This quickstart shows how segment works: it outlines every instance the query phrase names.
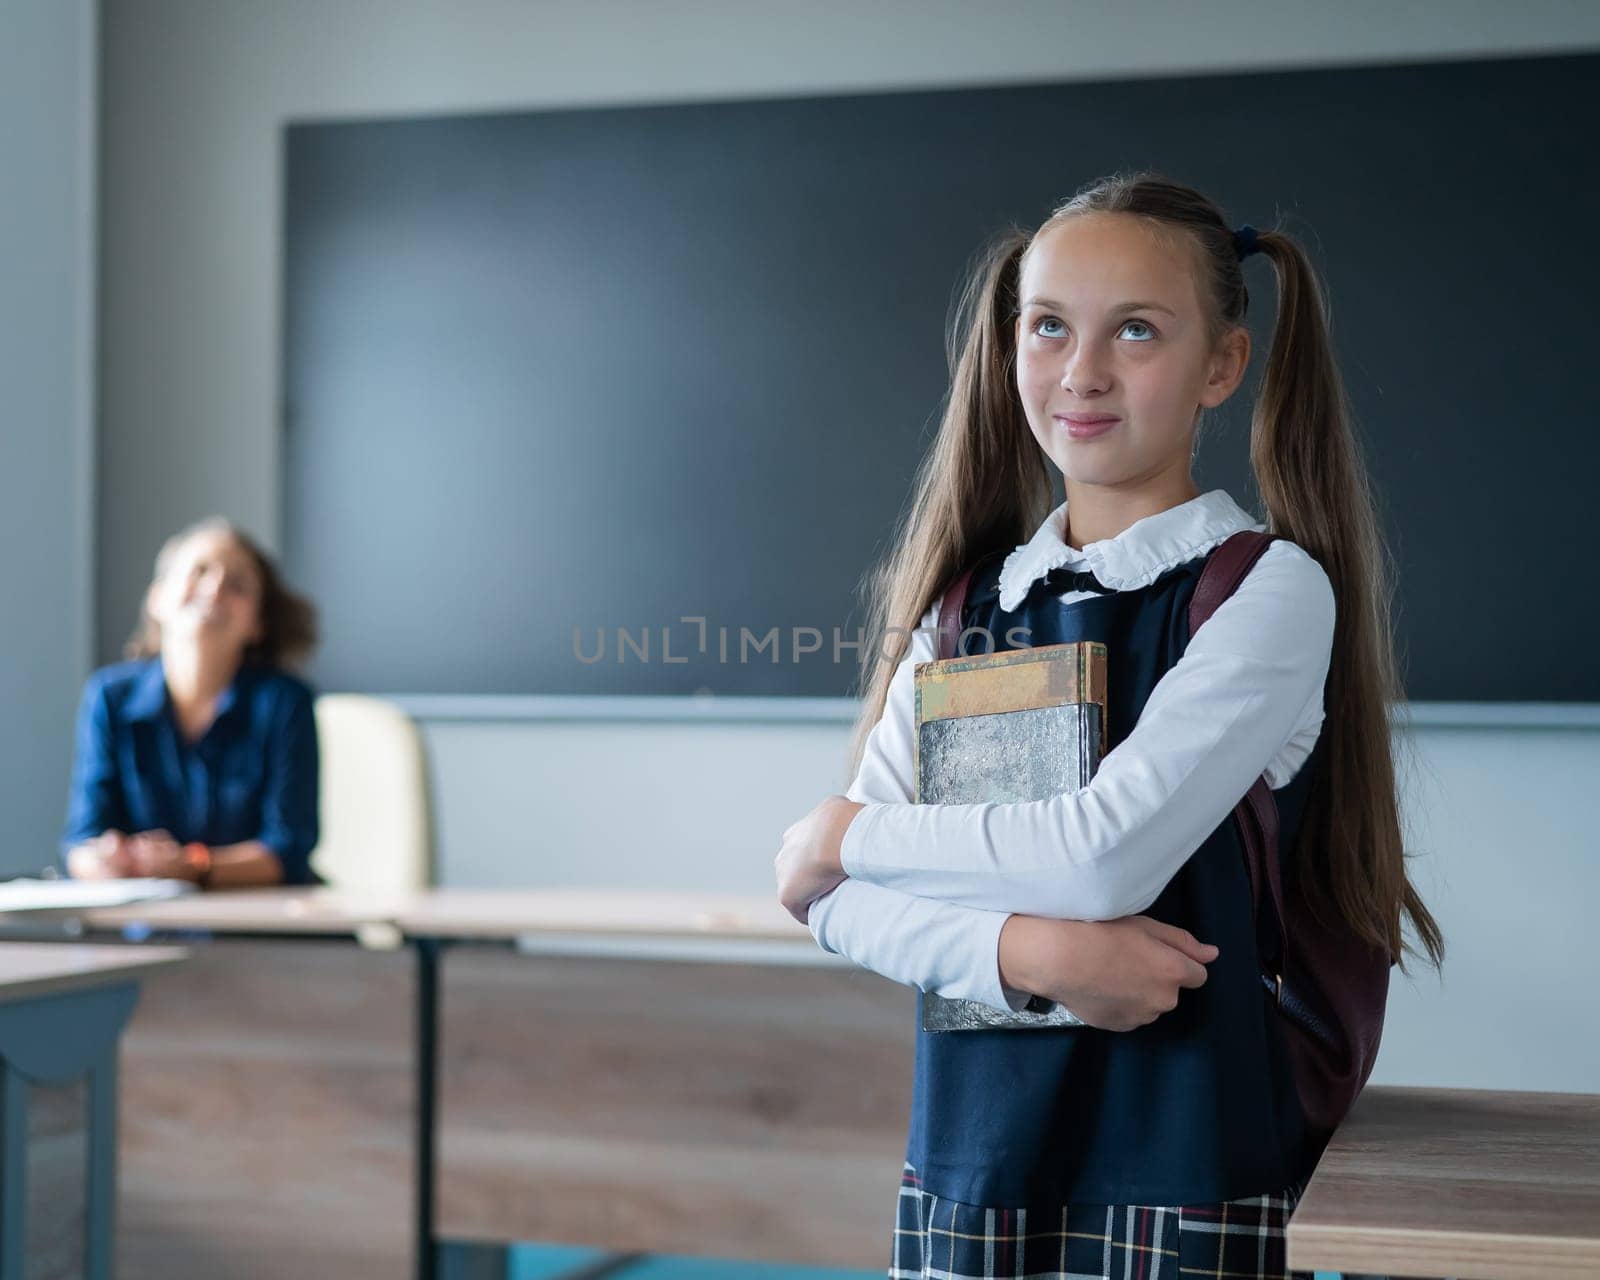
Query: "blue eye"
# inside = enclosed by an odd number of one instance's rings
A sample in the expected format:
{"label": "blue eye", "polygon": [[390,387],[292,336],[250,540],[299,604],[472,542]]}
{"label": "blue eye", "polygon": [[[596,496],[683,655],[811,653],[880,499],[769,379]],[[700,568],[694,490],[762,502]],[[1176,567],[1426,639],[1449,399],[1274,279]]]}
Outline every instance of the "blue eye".
{"label": "blue eye", "polygon": [[[1065,336],[1064,332],[1046,332],[1044,326],[1049,325],[1062,326],[1062,322],[1057,318],[1052,316],[1044,316],[1034,323],[1033,331],[1043,337],[1052,338]],[[1139,342],[1149,341],[1158,335],[1149,323],[1141,320],[1129,320],[1124,323],[1123,329],[1136,328],[1144,331],[1144,335],[1134,339]]]}

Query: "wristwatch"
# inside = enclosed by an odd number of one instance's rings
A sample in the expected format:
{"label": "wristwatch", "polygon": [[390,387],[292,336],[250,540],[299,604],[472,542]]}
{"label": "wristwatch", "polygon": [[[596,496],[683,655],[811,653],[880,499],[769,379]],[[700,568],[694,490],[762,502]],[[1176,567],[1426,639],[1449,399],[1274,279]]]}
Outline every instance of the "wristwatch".
{"label": "wristwatch", "polygon": [[212,854],[209,846],[201,842],[190,842],[183,846],[184,855],[196,873],[197,883],[202,887],[208,887],[213,864]]}

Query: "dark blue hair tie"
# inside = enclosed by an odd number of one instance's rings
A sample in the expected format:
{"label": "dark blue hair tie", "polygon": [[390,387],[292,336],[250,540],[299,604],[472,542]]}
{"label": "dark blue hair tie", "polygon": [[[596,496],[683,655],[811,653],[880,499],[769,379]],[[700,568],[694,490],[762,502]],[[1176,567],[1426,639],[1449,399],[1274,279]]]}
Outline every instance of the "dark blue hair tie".
{"label": "dark blue hair tie", "polygon": [[1256,228],[1248,224],[1242,224],[1233,234],[1233,242],[1237,257],[1241,260],[1259,251]]}

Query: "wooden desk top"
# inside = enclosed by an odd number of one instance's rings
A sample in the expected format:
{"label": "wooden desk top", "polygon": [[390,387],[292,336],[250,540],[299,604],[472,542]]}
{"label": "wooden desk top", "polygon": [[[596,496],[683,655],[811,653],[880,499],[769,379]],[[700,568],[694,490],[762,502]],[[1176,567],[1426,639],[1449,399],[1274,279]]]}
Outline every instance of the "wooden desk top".
{"label": "wooden desk top", "polygon": [[76,914],[92,929],[122,929],[133,924],[159,930],[193,929],[222,933],[257,933],[299,935],[354,935],[367,926],[389,924],[408,899],[349,892],[330,888],[276,887],[195,893],[173,898],[84,911]]}
{"label": "wooden desk top", "polygon": [[333,888],[275,888],[219,891],[70,913],[91,930],[120,930],[133,925],[157,930],[201,930],[219,933],[352,936],[369,929],[398,929],[413,937],[508,941],[534,935],[583,935],[593,938],[653,938],[738,943],[781,942],[816,949],[808,929],[791,918],[773,896],[689,891],[616,891],[596,888],[520,889],[428,889],[402,895],[372,895]]}
{"label": "wooden desk top", "polygon": [[41,942],[37,943],[0,943],[0,1002],[16,1001],[125,982],[184,959],[188,954],[183,948],[102,946]]}
{"label": "wooden desk top", "polygon": [[493,940],[543,933],[794,942],[816,947],[808,929],[789,916],[774,896],[761,896],[685,891],[619,891],[574,888],[537,890],[435,889],[418,895],[395,919],[402,930],[412,936]]}
{"label": "wooden desk top", "polygon": [[1288,1261],[1291,1268],[1459,1278],[1590,1278],[1600,1275],[1600,1095],[1373,1087],[1366,1089],[1327,1150],[1287,1228]]}

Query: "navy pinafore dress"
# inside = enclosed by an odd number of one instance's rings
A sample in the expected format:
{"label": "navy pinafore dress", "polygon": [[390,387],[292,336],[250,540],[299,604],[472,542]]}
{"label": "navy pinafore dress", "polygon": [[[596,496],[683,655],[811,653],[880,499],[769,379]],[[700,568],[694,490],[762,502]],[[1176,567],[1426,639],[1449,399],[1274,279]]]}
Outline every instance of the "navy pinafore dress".
{"label": "navy pinafore dress", "polygon": [[[1135,1031],[1115,1033],[1092,1028],[923,1032],[919,1008],[912,1114],[889,1277],[1071,1277],[1286,1276],[1283,1228],[1320,1154],[1307,1135],[1273,1007],[1260,981],[1247,870],[1231,813],[1203,842],[1145,913],[1219,946],[1203,987],[1182,991],[1177,1008]],[[1013,611],[999,606],[999,555],[985,560],[972,574],[962,618],[966,655],[1005,649],[1011,628],[1033,646],[1093,639],[1108,646],[1107,752],[1128,736],[1158,680],[1181,656],[1188,642],[1187,608],[1208,556],[1203,554],[1169,569],[1143,588],[1110,592],[1088,574],[1059,570],[1037,581]],[[1280,849],[1294,849],[1322,739],[1292,780],[1274,792],[1280,813]],[[1058,597],[1069,587],[1106,593],[1063,604]]]}

